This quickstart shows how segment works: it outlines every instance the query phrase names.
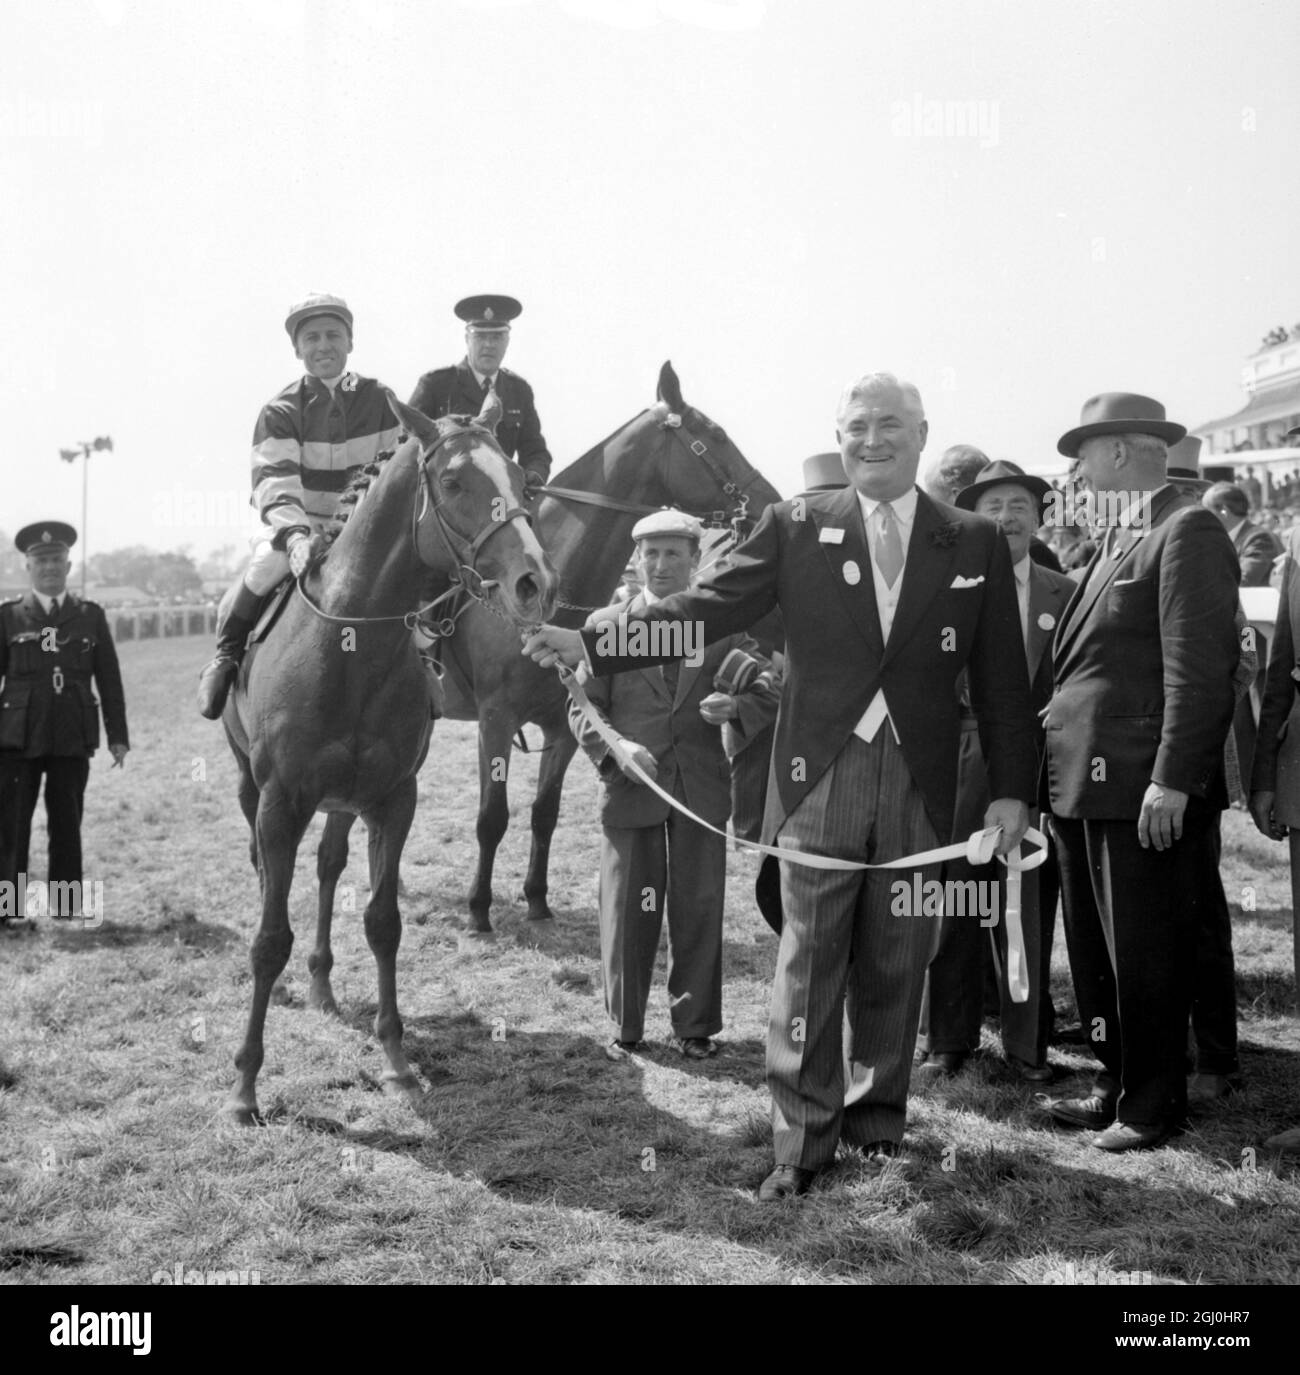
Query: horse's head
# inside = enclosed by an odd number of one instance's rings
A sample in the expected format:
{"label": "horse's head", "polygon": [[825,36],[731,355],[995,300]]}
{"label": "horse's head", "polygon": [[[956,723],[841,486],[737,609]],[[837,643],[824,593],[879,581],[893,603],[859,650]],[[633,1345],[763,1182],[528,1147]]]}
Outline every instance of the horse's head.
{"label": "horse's head", "polygon": [[420,559],[428,568],[462,580],[473,594],[517,624],[535,624],[550,617],[558,589],[558,576],[532,529],[524,503],[524,471],[506,457],[481,418],[449,417],[434,421],[389,395],[391,408],[420,447],[421,492],[416,517],[416,546]]}

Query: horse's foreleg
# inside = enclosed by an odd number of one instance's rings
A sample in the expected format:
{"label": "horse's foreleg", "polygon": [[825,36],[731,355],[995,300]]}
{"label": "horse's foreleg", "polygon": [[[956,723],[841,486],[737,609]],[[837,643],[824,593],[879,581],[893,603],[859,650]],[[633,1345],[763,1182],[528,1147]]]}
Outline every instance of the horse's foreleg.
{"label": "horse's foreleg", "polygon": [[415,813],[417,790],[414,776],[403,781],[378,807],[364,816],[369,833],[369,853],[372,891],[365,915],[366,935],[377,965],[378,994],[375,1030],[389,1064],[382,1081],[386,1092],[403,1095],[415,1103],[421,1096],[419,1084],[402,1047],[403,1027],[398,1008],[396,990],[396,957],[401,937],[401,922],[396,899],[400,857]]}
{"label": "horse's foreleg", "polygon": [[532,844],[524,888],[529,920],[548,920],[554,918],[547,901],[550,846],[557,823],[564,778],[578,744],[565,721],[544,734],[545,749],[540,768],[536,794],[531,814]]}
{"label": "horse's foreleg", "polygon": [[300,816],[282,798],[270,803],[264,795],[257,811],[256,836],[262,884],[262,915],[251,949],[251,963],[254,980],[253,996],[243,1044],[236,1057],[237,1083],[227,1110],[240,1125],[251,1125],[259,1121],[255,1085],[263,1060],[263,1034],[266,1012],[273,985],[288,961],[293,941],[287,908],[297,848],[312,813],[310,809]]}
{"label": "horse's foreleg", "polygon": [[479,762],[480,806],[477,824],[479,855],[478,869],[468,900],[470,917],[468,930],[485,934],[491,931],[490,910],[493,902],[492,881],[496,852],[508,826],[508,804],[507,785],[512,733],[510,722],[498,713],[487,713],[479,718]]}
{"label": "horse's foreleg", "polygon": [[331,1015],[337,1015],[338,1009],[332,989],[330,978],[333,962],[331,939],[332,918],[338,880],[346,866],[349,852],[348,839],[355,818],[351,813],[334,812],[328,814],[317,854],[318,904],[315,944],[307,962],[310,975],[309,1006]]}
{"label": "horse's foreleg", "polygon": [[252,775],[251,765],[247,757],[237,752],[236,756],[240,767],[240,776],[238,788],[238,801],[250,829],[250,859],[254,869],[260,873],[257,848],[256,824],[259,801],[259,792]]}

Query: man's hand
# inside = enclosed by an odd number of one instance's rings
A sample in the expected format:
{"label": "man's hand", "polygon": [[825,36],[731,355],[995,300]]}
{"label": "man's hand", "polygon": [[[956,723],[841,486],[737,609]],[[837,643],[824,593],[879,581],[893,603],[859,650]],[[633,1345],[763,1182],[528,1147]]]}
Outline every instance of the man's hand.
{"label": "man's hand", "polygon": [[735,719],[738,714],[738,708],[734,696],[721,692],[714,692],[703,698],[700,704],[700,714],[707,723],[714,725],[720,725],[729,720]]}
{"label": "man's hand", "polygon": [[533,469],[524,469],[524,494],[525,502],[530,503],[536,499],[541,490],[546,484],[546,478]]}
{"label": "man's hand", "polygon": [[986,811],[984,819],[985,828],[1000,827],[1003,833],[998,843],[996,854],[1005,855],[1021,841],[1029,825],[1029,809],[1025,803],[1017,799],[999,799],[992,802]]}
{"label": "man's hand", "polygon": [[114,761],[113,767],[120,767],[124,766],[125,757],[129,751],[129,747],[121,743],[110,744],[109,749]]}
{"label": "man's hand", "polygon": [[295,579],[301,577],[306,569],[311,557],[312,549],[310,537],[302,533],[296,533],[287,540],[287,549],[289,560],[290,572]]}
{"label": "man's hand", "polygon": [[1277,821],[1273,811],[1276,794],[1272,791],[1257,791],[1250,794],[1248,806],[1251,815],[1260,833],[1269,839],[1277,841],[1285,838],[1289,833],[1288,828]]}
{"label": "man's hand", "polygon": [[1159,851],[1171,848],[1174,841],[1181,838],[1183,833],[1183,820],[1189,794],[1151,782],[1145,793],[1138,821],[1138,838],[1143,848],[1155,848]]}
{"label": "man's hand", "polygon": [[629,761],[635,762],[651,780],[657,779],[657,765],[654,757],[645,747],[630,739],[623,738],[618,749],[614,751],[614,756],[620,767],[626,776],[636,782],[640,782],[628,765]]}
{"label": "man's hand", "polygon": [[581,637],[578,631],[551,625],[545,625],[525,637],[522,653],[544,667],[552,667],[561,662],[571,670],[585,661]]}

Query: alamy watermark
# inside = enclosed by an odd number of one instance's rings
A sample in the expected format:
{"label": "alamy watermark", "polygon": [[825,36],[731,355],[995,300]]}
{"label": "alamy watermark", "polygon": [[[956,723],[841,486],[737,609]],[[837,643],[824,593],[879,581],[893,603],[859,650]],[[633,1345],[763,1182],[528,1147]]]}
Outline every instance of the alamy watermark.
{"label": "alamy watermark", "polygon": [[998,101],[976,100],[931,100],[916,92],[909,101],[893,101],[890,108],[890,129],[894,137],[968,139],[976,139],[983,148],[995,147],[999,141],[1000,105]]}
{"label": "alamy watermark", "polygon": [[895,880],[891,886],[891,915],[898,917],[942,917],[946,914],[958,917],[979,916],[981,927],[990,928],[998,922],[998,882],[983,880],[923,880],[920,872],[914,872],[911,877]]}
{"label": "alamy watermark", "polygon": [[697,668],[702,664],[704,655],[704,628],[702,622],[677,620],[631,621],[621,619],[602,622],[597,631],[596,653],[600,658],[644,658],[660,660],[681,660],[686,666]]}
{"label": "alamy watermark", "polygon": [[29,880],[26,873],[19,873],[16,881],[0,880],[0,918],[13,919],[43,917],[70,920],[82,927],[92,928],[102,925],[104,913],[103,882]]}

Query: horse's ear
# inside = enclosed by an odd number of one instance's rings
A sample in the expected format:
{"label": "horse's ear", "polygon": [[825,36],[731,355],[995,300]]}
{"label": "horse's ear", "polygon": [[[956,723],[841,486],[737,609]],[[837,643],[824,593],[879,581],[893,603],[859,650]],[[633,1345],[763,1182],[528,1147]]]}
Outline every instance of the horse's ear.
{"label": "horse's ear", "polygon": [[680,382],[672,366],[671,361],[665,361],[661,369],[657,389],[657,398],[667,402],[672,411],[679,414],[686,408],[682,398]]}
{"label": "horse's ear", "polygon": [[435,422],[416,409],[401,402],[391,390],[385,389],[387,400],[394,414],[408,431],[419,439],[424,446],[439,438],[439,431]]}
{"label": "horse's ear", "polygon": [[493,385],[485,397],[480,411],[476,419],[477,424],[487,429],[495,436],[497,427],[503,415],[504,407]]}

